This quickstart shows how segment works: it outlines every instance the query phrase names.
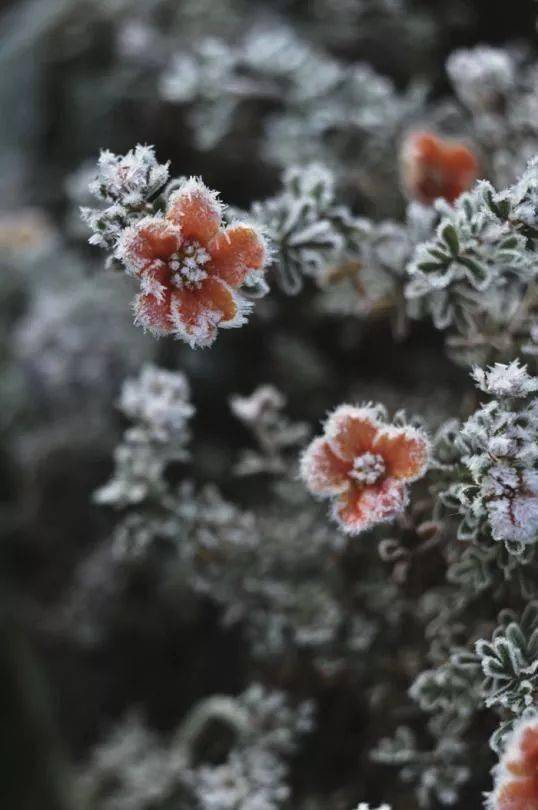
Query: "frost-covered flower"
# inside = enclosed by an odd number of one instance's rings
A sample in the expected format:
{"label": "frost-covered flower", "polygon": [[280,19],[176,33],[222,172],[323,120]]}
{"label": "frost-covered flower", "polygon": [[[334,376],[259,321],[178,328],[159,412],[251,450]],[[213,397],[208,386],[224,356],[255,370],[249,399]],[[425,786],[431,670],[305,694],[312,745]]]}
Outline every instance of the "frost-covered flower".
{"label": "frost-covered flower", "polygon": [[521,719],[510,736],[500,762],[496,769],[495,780],[495,789],[489,798],[488,807],[492,810],[538,810],[538,718],[535,714]]}
{"label": "frost-covered flower", "polygon": [[410,132],[401,145],[401,176],[404,189],[409,196],[429,205],[439,198],[452,202],[463,192],[469,188],[478,176],[478,160],[473,151],[465,144],[443,139],[428,131]]}
{"label": "frost-covered flower", "polygon": [[301,475],[311,494],[334,498],[332,514],[345,533],[356,535],[377,523],[391,520],[406,507],[408,497],[407,484],[422,476],[427,466],[429,454],[429,442],[424,432],[411,426],[397,427],[381,422],[381,409],[370,406],[360,407],[341,405],[329,416],[324,429],[324,435],[315,439],[305,451],[301,460]]}
{"label": "frost-covered flower", "polygon": [[249,304],[236,293],[249,274],[262,269],[266,261],[265,241],[257,227],[238,222],[221,229],[223,207],[215,193],[207,188],[198,178],[189,178],[170,197],[165,217],[146,217],[124,230],[118,242],[116,253],[128,272],[140,279],[141,291],[134,303],[136,322],[156,335],[173,335],[184,340],[193,348],[210,346],[216,338],[218,326],[230,328],[244,324]]}

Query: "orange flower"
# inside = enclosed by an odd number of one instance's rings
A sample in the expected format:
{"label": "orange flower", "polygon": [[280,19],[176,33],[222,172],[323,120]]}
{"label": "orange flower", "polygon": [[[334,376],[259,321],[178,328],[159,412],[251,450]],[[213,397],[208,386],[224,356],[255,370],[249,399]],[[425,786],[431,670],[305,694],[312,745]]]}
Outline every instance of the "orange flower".
{"label": "orange flower", "polygon": [[524,719],[515,729],[510,738],[506,750],[497,769],[496,788],[490,799],[490,807],[494,810],[538,810],[538,718]]}
{"label": "orange flower", "polygon": [[464,144],[442,139],[431,132],[411,132],[404,141],[401,150],[401,173],[403,185],[409,196],[426,204],[432,204],[439,196],[452,203],[463,192],[471,186],[478,176],[478,162],[474,153]]}
{"label": "orange flower", "polygon": [[266,261],[266,247],[261,233],[253,226],[236,222],[222,229],[222,205],[215,194],[198,179],[192,177],[170,196],[165,217],[146,217],[122,233],[116,253],[128,271],[139,279],[141,290],[134,303],[136,322],[156,335],[175,335],[194,347],[212,345],[219,326],[228,328],[243,325],[250,304],[236,293],[250,272],[262,270]]}
{"label": "orange flower", "polygon": [[429,441],[422,431],[408,426],[400,428],[381,422],[379,410],[373,407],[360,407],[341,405],[334,411],[325,424],[323,436],[315,439],[307,448],[301,459],[301,476],[310,492],[315,495],[333,498],[332,515],[347,534],[357,534],[378,523],[390,520],[405,509],[408,497],[408,483],[422,476],[427,466],[429,451]]}

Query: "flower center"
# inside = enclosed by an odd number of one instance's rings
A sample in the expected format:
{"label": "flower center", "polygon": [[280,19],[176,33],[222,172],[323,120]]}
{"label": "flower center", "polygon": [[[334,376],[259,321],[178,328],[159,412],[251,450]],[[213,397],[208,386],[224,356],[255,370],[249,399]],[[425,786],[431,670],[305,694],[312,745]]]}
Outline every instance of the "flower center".
{"label": "flower center", "polygon": [[206,278],[208,274],[204,267],[210,259],[209,253],[198,242],[194,241],[181,246],[180,251],[171,255],[168,261],[168,265],[171,273],[171,282],[175,287],[180,288],[196,289],[200,287],[202,281]]}
{"label": "flower center", "polygon": [[386,469],[384,460],[381,455],[367,452],[354,459],[352,471],[348,474],[354,479],[361,484],[368,485],[376,483],[384,474]]}

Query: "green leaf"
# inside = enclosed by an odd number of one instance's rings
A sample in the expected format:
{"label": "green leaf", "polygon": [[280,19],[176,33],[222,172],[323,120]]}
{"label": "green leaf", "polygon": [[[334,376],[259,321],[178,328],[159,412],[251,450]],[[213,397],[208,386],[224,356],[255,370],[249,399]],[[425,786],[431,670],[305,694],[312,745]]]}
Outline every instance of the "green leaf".
{"label": "green leaf", "polygon": [[460,247],[459,240],[456,230],[452,224],[448,224],[444,226],[441,232],[442,237],[448,246],[452,255],[457,256],[459,252]]}

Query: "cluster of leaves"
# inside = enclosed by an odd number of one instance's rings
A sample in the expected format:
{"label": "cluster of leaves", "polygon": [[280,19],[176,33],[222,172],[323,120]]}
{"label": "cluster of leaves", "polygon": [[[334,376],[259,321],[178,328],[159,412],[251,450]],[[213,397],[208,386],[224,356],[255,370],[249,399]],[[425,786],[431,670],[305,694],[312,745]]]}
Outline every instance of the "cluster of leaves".
{"label": "cluster of leaves", "polygon": [[[423,609],[430,646],[429,657],[436,665],[421,672],[411,686],[410,696],[429,717],[427,728],[436,745],[429,751],[420,751],[410,730],[402,726],[393,739],[381,742],[375,757],[402,767],[401,778],[416,780],[420,806],[430,806],[432,789],[443,804],[454,804],[458,797],[458,789],[471,775],[468,760],[477,729],[483,728],[488,709],[494,708],[501,719],[491,738],[492,749],[501,754],[515,722],[534,710],[536,686],[538,615],[535,601],[525,601],[536,596],[535,544],[538,539],[538,493],[532,482],[536,463],[536,380],[516,361],[508,365],[497,364],[489,369],[475,369],[474,377],[481,390],[495,399],[480,407],[463,425],[453,421],[444,424],[433,441],[432,488],[448,539],[457,534],[462,546],[447,549],[447,584],[433,589],[424,596]],[[443,774],[427,772],[447,750],[451,753]],[[527,606],[516,612],[502,608],[497,618],[494,611],[512,601]],[[494,628],[490,638],[480,638],[485,626]],[[464,518],[454,523],[455,512]]]}
{"label": "cluster of leaves", "polygon": [[467,363],[488,361],[493,351],[497,357],[512,357],[524,349],[536,316],[536,266],[535,253],[538,230],[535,201],[538,190],[538,164],[534,158],[516,185],[498,194],[488,182],[480,182],[473,191],[460,197],[452,208],[442,204],[438,207],[442,218],[433,239],[418,246],[408,267],[409,281],[405,290],[413,315],[430,314],[436,327],[441,330],[449,330],[448,349],[453,355]]}

